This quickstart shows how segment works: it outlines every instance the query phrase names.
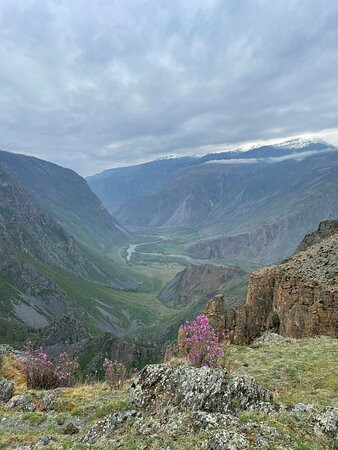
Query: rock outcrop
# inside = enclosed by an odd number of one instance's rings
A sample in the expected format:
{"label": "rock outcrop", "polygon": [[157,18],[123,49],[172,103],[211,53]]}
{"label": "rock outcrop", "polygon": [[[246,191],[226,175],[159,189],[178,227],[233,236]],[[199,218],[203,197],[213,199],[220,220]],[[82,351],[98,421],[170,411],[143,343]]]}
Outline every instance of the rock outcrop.
{"label": "rock outcrop", "polygon": [[258,385],[253,379],[246,377],[229,378],[226,370],[221,368],[196,368],[188,366],[182,366],[175,368],[167,364],[149,365],[144,368],[139,376],[134,382],[130,391],[130,398],[135,408],[149,411],[153,411],[162,405],[164,407],[176,407],[215,413],[225,413],[234,412],[238,409],[268,411],[276,409],[276,405],[274,405],[272,393]]}
{"label": "rock outcrop", "polygon": [[319,231],[304,240],[300,251],[280,265],[261,269],[250,275],[246,304],[236,308],[227,308],[223,299],[219,296],[211,300],[205,310],[216,332],[225,331],[233,344],[248,344],[267,331],[275,332],[285,337],[300,338],[321,335],[338,336],[338,285],[337,281],[338,273],[338,238],[337,227],[338,219],[320,224]]}
{"label": "rock outcrop", "polygon": [[306,235],[302,241],[297,248],[296,253],[306,250],[313,245],[318,243],[330,236],[338,233],[338,220],[327,220],[320,222],[318,229],[311,233]]}
{"label": "rock outcrop", "polygon": [[[237,267],[229,268],[208,264],[190,265],[182,271],[177,274],[165,287],[161,293],[161,299],[165,302],[172,306],[177,307],[204,302],[217,293],[223,292],[231,287],[235,284],[246,281],[247,275],[244,271]],[[238,297],[233,299],[232,303],[237,306],[245,301],[245,292],[243,297]]]}

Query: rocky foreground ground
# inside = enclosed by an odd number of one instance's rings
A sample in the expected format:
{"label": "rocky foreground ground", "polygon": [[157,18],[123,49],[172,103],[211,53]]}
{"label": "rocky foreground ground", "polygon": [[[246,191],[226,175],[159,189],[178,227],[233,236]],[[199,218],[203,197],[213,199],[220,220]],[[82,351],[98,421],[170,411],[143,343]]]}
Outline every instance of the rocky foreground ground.
{"label": "rocky foreground ground", "polygon": [[14,355],[5,356],[0,385],[0,448],[26,450],[39,448],[54,449],[81,449],[86,448],[115,449],[243,449],[250,448],[315,450],[333,449],[337,443],[337,428],[338,414],[336,366],[338,345],[336,339],[323,337],[304,340],[269,338],[258,341],[254,347],[227,346],[222,367],[215,369],[190,367],[184,360],[173,360],[170,364],[148,365],[136,379],[127,383],[122,391],[111,391],[104,382],[48,391],[27,391],[24,381],[15,363]]}

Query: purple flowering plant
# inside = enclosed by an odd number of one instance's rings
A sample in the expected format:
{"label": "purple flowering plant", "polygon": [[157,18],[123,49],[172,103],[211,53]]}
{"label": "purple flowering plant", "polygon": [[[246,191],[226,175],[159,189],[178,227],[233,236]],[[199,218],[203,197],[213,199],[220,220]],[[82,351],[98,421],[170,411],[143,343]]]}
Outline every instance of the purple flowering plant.
{"label": "purple flowering plant", "polygon": [[25,349],[23,358],[19,360],[22,372],[26,380],[27,386],[30,389],[53,389],[59,387],[69,386],[73,379],[75,373],[79,366],[78,362],[66,353],[62,353],[54,359],[50,359],[44,350],[41,348],[35,350],[28,344]]}
{"label": "purple flowering plant", "polygon": [[126,372],[126,368],[122,362],[116,361],[112,361],[105,357],[103,364],[103,368],[105,372],[106,383],[107,382],[111,389],[122,389],[125,376]]}
{"label": "purple flowering plant", "polygon": [[206,315],[200,315],[190,322],[188,320],[183,327],[184,335],[184,346],[187,350],[188,354],[188,358],[191,364],[196,367],[216,367],[220,357],[224,356],[220,339],[212,328]]}

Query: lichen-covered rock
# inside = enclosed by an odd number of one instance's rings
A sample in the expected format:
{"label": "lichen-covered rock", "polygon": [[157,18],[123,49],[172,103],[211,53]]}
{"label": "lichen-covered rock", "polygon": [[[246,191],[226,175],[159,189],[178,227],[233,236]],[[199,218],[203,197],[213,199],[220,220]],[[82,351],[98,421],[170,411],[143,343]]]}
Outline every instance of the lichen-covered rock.
{"label": "lichen-covered rock", "polygon": [[314,417],[312,422],[315,433],[324,433],[334,439],[338,439],[338,408],[326,407],[323,411]]}
{"label": "lichen-covered rock", "polygon": [[131,410],[125,411],[110,414],[103,419],[97,422],[83,438],[83,442],[90,444],[92,444],[102,437],[108,434],[117,428],[121,426],[130,418],[136,416],[136,411]]}
{"label": "lichen-covered rock", "polygon": [[9,409],[13,409],[24,412],[33,412],[37,409],[36,408],[35,404],[30,400],[30,398],[24,395],[17,395],[13,397],[7,402],[6,407]]}
{"label": "lichen-covered rock", "polygon": [[130,399],[136,408],[144,410],[155,410],[160,406],[176,406],[193,410],[224,413],[238,409],[244,409],[270,411],[275,408],[271,392],[259,386],[253,379],[246,377],[237,377],[229,379],[226,369],[205,367],[197,368],[188,366],[172,367],[166,364],[147,365],[134,382],[130,390]]}
{"label": "lichen-covered rock", "polygon": [[136,419],[136,428],[139,434],[147,436],[151,436],[164,434],[169,435],[173,435],[179,432],[189,433],[193,432],[191,417],[188,411],[183,411],[176,407],[161,408],[155,412],[157,413],[141,415],[140,413]]}
{"label": "lichen-covered rock", "polygon": [[216,429],[230,427],[228,426],[234,427],[239,426],[240,422],[238,418],[230,414],[214,413],[209,413],[202,411],[197,411],[192,414],[192,424],[196,431],[205,430],[203,431],[208,431]]}
{"label": "lichen-covered rock", "polygon": [[247,439],[241,434],[236,432],[231,432],[233,431],[228,432],[224,430],[220,430],[214,434],[209,438],[208,445],[209,448],[215,450],[241,450],[249,447],[249,443]]}
{"label": "lichen-covered rock", "polygon": [[6,380],[7,379],[0,379],[0,401],[7,403],[13,396],[14,394],[14,382]]}

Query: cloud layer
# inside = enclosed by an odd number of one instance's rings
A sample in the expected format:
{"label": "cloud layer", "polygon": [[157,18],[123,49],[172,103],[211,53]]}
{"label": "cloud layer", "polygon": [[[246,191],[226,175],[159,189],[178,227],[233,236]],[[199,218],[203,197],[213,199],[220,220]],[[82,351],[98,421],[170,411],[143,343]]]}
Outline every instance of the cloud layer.
{"label": "cloud layer", "polygon": [[28,153],[73,168],[86,176],[109,167],[157,158],[170,154],[199,154],[204,147],[275,138],[336,128],[338,120],[338,3],[331,0],[226,0],[10,0],[0,0],[0,148]]}

